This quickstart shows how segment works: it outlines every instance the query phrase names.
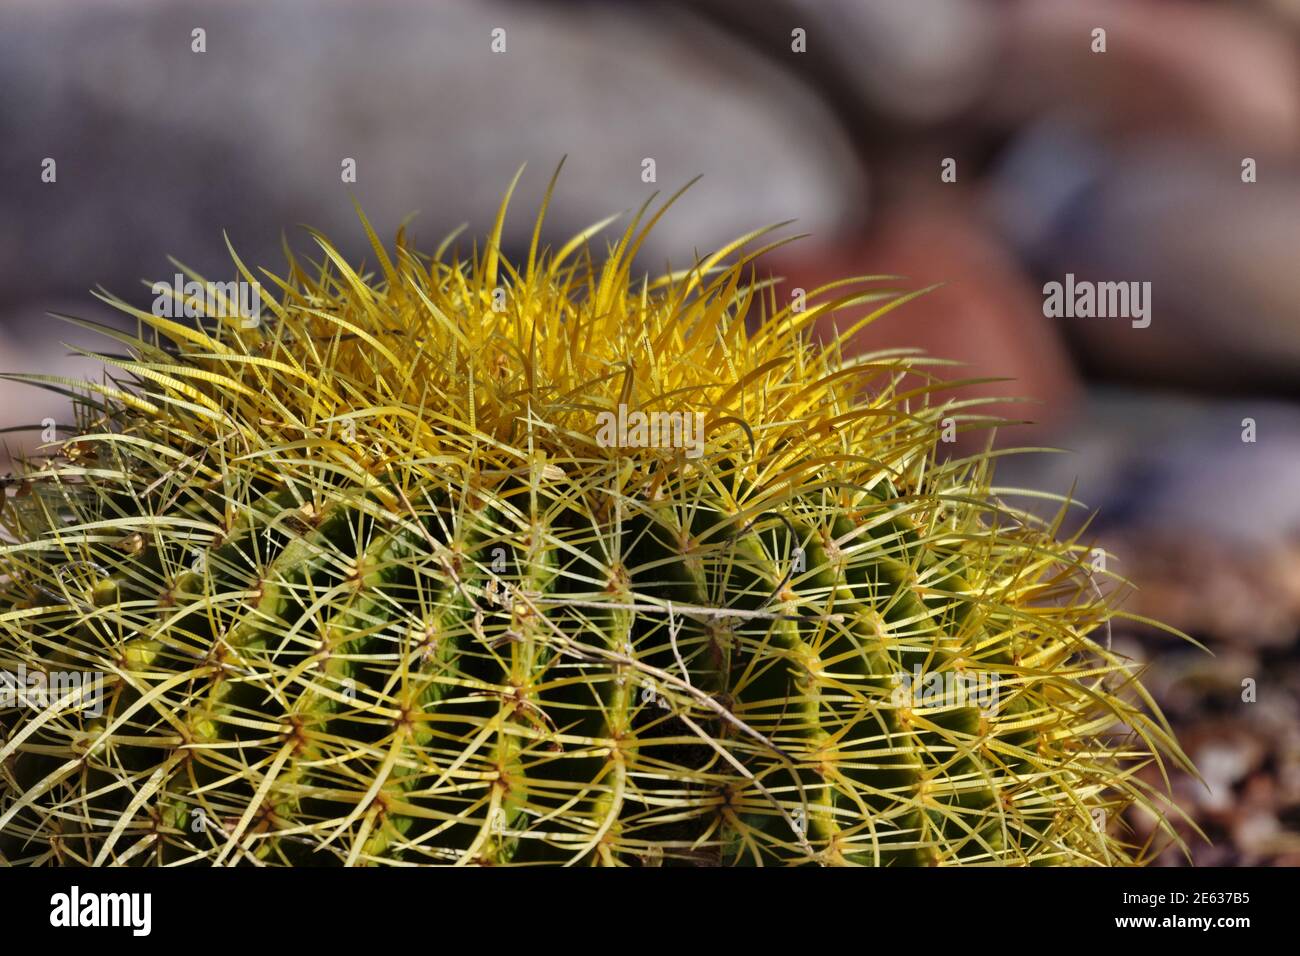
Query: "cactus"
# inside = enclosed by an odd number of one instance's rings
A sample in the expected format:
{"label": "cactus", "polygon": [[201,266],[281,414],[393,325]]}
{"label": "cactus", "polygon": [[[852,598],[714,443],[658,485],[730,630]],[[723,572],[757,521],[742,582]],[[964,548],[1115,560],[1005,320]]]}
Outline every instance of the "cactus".
{"label": "cactus", "polygon": [[[285,275],[267,273],[260,315],[241,314],[228,297],[156,290],[175,318],[102,296],[137,321],[134,334],[84,321],[118,342],[97,384],[24,376],[77,397],[72,433],[27,465],[5,505],[0,668],[28,679],[0,705],[0,851],[11,864],[267,864],[1124,864],[1145,862],[1153,848],[1126,831],[1121,812],[1135,804],[1163,817],[1163,798],[1136,771],[1186,761],[1131,663],[1108,646],[1115,588],[1099,589],[1087,546],[992,493],[992,451],[953,458],[939,432],[992,424],[917,352],[845,356],[844,341],[912,296],[873,276],[835,284],[785,306],[754,268],[765,229],[658,280],[632,276],[633,257],[665,207],[647,205],[599,261],[589,248],[596,226],[556,250],[539,244],[544,202],[525,261],[509,263],[499,248],[505,201],[485,244],[463,258],[451,238],[427,258],[399,231],[392,256],[362,216],[377,271],[360,273],[320,234],[318,264],[289,256]],[[819,316],[868,311],[824,346],[808,336]],[[232,251],[241,282],[258,281]]]}

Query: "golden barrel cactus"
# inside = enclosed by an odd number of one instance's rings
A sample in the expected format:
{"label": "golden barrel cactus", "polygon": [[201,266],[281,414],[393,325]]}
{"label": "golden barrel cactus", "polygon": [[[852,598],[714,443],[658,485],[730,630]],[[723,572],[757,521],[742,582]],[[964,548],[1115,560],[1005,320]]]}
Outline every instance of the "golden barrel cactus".
{"label": "golden barrel cactus", "polygon": [[[78,386],[76,431],[28,464],[3,507],[1,669],[23,675],[0,705],[0,853],[18,864],[1122,864],[1149,856],[1118,818],[1128,805],[1161,806],[1135,771],[1182,755],[1131,666],[1103,636],[1116,607],[1096,584],[1088,548],[991,494],[991,453],[953,458],[940,432],[988,424],[914,353],[844,354],[855,330],[912,297],[871,277],[845,281],[784,305],[754,267],[760,231],[680,271],[654,279],[632,275],[633,259],[658,213],[645,208],[601,258],[589,248],[601,223],[556,250],[540,245],[541,215],[525,260],[512,264],[499,251],[504,204],[486,244],[463,256],[450,238],[431,258],[414,252],[401,232],[391,256],[369,227],[375,274],[357,271],[319,234],[320,262],[255,275],[235,256],[240,282],[259,293],[260,315],[238,308],[225,286],[161,288],[150,313],[108,298],[139,323],[134,335],[106,327],[105,381]],[[837,341],[815,345],[807,330],[826,313],[855,314]]]}

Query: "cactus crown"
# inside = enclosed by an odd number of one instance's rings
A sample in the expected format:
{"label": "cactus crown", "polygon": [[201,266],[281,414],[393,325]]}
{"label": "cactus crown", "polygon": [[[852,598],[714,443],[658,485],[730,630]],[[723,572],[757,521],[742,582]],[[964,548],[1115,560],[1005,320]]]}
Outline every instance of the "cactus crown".
{"label": "cactus crown", "polygon": [[[1098,637],[1116,610],[1095,586],[1085,546],[991,494],[991,453],[943,458],[937,438],[945,418],[973,428],[990,421],[929,373],[936,360],[903,350],[846,358],[839,344],[912,296],[867,276],[811,291],[805,308],[780,304],[752,267],[761,230],[684,269],[653,280],[632,277],[633,257],[664,208],[645,207],[598,264],[588,243],[606,221],[554,250],[540,245],[540,214],[525,262],[509,263],[499,249],[504,203],[485,245],[463,259],[449,237],[431,259],[413,252],[401,231],[391,257],[368,226],[378,273],[359,273],[320,235],[321,261],[262,275],[264,314],[250,323],[206,298],[193,324],[104,299],[139,320],[135,335],[103,327],[122,353],[99,355],[109,375],[78,389],[77,434],[29,469],[4,510],[2,667],[39,675],[103,675],[95,707],[86,686],[2,706],[0,849],[11,862],[111,863],[1127,863],[1150,855],[1123,830],[1120,810],[1160,802],[1135,771],[1181,753],[1130,664]],[[817,317],[867,304],[871,311],[823,348],[807,336]],[[259,281],[234,255],[242,280]]]}

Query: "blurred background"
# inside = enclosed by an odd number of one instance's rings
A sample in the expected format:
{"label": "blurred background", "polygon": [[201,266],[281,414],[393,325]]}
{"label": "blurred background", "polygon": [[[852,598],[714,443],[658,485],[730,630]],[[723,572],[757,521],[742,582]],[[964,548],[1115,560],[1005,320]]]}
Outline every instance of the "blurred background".
{"label": "blurred background", "polygon": [[[1300,865],[1300,74],[1300,0],[721,0],[563,3],[558,0],[227,0],[7,0],[0,8],[0,370],[97,374],[68,347],[99,345],[46,313],[112,318],[88,293],[98,284],[148,309],[147,280],[171,278],[170,254],[212,279],[231,276],[222,230],[247,262],[279,265],[281,237],[308,250],[298,223],[322,228],[356,258],[366,257],[351,198],[356,196],[382,236],[413,211],[415,243],[427,250],[462,221],[481,236],[518,164],[528,162],[505,243],[518,249],[555,163],[569,156],[546,230],[554,240],[703,174],[645,251],[646,269],[675,265],[756,227],[791,218],[808,237],[775,253],[767,264],[792,290],[851,274],[893,273],[941,287],[865,330],[855,348],[914,346],[966,363],[957,376],[1007,378],[969,393],[1032,399],[999,410],[1032,423],[1000,430],[999,444],[1066,449],[1004,458],[998,480],[1018,506],[1017,487],[1074,493],[1109,566],[1138,585],[1125,609],[1171,622],[1207,645],[1210,654],[1140,626],[1116,630],[1115,645],[1151,665],[1147,679],[1205,780],[1174,779],[1176,802],[1211,839],[1189,838],[1199,865]],[[1151,325],[1140,329],[1124,318],[1045,318],[1043,284],[1069,275],[1096,281],[1151,282]],[[58,396],[0,381],[0,429],[69,415]],[[8,431],[1,470],[40,437]],[[344,159],[356,161],[357,183],[340,182]],[[42,182],[44,159],[55,159],[55,182]],[[643,182],[644,159],[654,159],[656,183]],[[1129,820],[1141,840],[1152,821]]]}

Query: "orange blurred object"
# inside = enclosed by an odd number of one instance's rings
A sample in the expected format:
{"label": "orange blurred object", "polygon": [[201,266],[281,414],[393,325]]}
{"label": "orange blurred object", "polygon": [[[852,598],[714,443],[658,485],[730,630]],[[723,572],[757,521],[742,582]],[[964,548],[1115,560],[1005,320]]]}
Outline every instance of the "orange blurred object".
{"label": "orange blurred object", "polygon": [[[1069,418],[1080,391],[1079,379],[1057,331],[1042,313],[1042,298],[1011,256],[978,223],[959,211],[930,202],[908,205],[906,214],[883,212],[869,236],[818,245],[811,239],[787,246],[772,256],[773,272],[785,277],[777,296],[788,296],[793,288],[811,289],[849,275],[895,274],[906,278],[906,289],[943,284],[872,323],[857,334],[850,347],[852,354],[899,347],[921,348],[931,355],[965,364],[936,370],[945,379],[998,377],[1010,380],[965,386],[959,397],[1029,399],[984,406],[979,412],[1032,423],[999,433],[998,445],[1032,442]],[[820,319],[816,331],[824,339],[866,314],[862,306]]]}

